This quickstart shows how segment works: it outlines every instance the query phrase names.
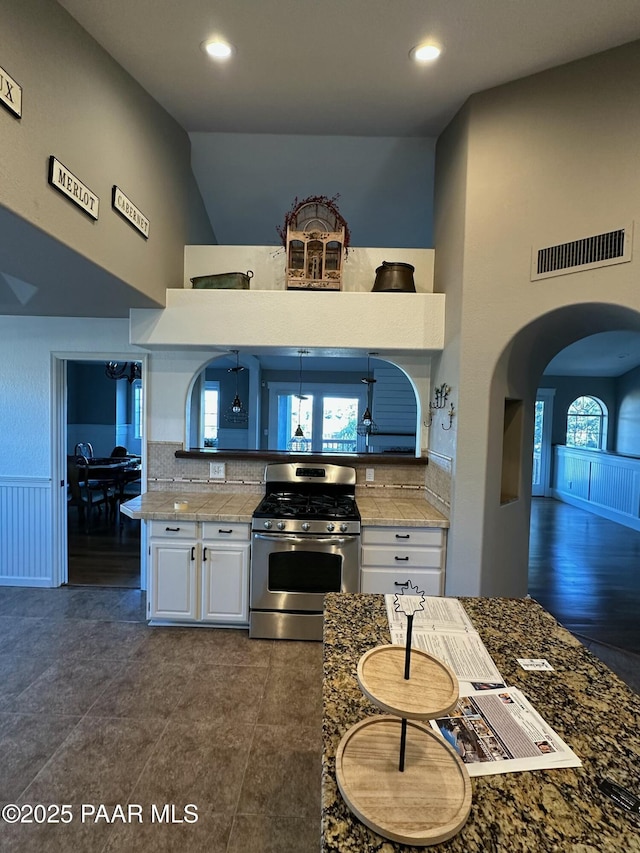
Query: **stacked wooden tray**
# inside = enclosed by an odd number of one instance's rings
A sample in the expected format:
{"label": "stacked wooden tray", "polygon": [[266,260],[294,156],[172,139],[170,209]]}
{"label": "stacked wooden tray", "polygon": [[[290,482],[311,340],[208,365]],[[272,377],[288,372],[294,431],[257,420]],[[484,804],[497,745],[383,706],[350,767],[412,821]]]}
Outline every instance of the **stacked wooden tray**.
{"label": "stacked wooden tray", "polygon": [[[458,681],[453,672],[441,661],[418,649],[412,648],[410,678],[405,678],[405,648],[397,645],[375,647],[359,660],[357,675],[360,689],[377,707],[391,715],[368,717],[350,728],[341,740],[336,756],[336,776],[339,789],[349,808],[364,824],[384,837],[409,845],[428,846],[445,841],[457,833],[467,820],[471,806],[471,781],[462,760],[449,744],[425,722],[452,711],[458,699]],[[406,737],[402,760],[403,770],[399,769],[403,722]]]}

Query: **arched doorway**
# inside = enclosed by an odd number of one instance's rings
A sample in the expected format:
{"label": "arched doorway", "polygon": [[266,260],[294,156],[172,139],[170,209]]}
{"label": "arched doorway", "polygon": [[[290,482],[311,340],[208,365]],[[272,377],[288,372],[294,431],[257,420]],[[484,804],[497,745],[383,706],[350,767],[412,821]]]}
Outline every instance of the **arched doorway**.
{"label": "arched doorway", "polygon": [[[508,508],[511,530],[517,527],[517,533],[499,541],[498,532],[505,517],[500,518],[500,508],[487,506],[485,516],[485,547],[482,558],[487,561],[493,540],[496,552],[502,548],[501,561],[508,561],[519,596],[529,591],[528,572],[530,561],[529,545],[537,545],[530,533],[532,498],[528,486],[532,483],[536,401],[542,388],[555,391],[554,406],[556,413],[550,435],[553,446],[565,443],[571,408],[581,396],[591,394],[592,399],[606,400],[603,408],[609,417],[608,432],[601,446],[612,453],[632,453],[631,430],[620,426],[621,411],[624,407],[624,420],[640,418],[640,370],[629,355],[630,375],[624,379],[600,376],[550,378],[563,362],[559,355],[580,340],[583,361],[591,338],[605,332],[634,332],[628,340],[640,342],[640,313],[624,307],[589,303],[564,307],[540,317],[517,333],[501,356],[494,372],[492,394],[518,403],[521,409],[520,437],[518,459],[505,460],[503,451],[503,464],[517,465],[520,495]],[[573,588],[574,593],[581,585],[588,594],[590,585],[585,571],[581,576],[578,572]],[[596,527],[597,515],[587,519],[583,529]],[[546,533],[553,538],[557,554],[559,528]],[[503,426],[494,413],[492,429],[497,430]],[[616,393],[615,382],[626,388],[625,394]],[[601,580],[592,579],[592,592]],[[609,554],[607,550],[611,571],[616,571]],[[576,544],[575,560],[579,564],[580,558]],[[632,543],[620,547],[633,549],[637,546]],[[589,374],[586,363],[581,373]],[[573,585],[568,581],[566,592]],[[546,500],[536,497],[534,501]]]}

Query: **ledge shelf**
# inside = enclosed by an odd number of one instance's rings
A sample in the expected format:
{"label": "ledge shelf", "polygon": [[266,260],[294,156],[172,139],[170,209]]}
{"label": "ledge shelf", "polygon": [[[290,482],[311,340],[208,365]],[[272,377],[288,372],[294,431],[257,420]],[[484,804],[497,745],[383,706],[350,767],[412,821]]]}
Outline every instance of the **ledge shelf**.
{"label": "ledge shelf", "polygon": [[410,454],[391,453],[387,454],[357,453],[332,454],[326,453],[296,453],[285,451],[257,450],[219,450],[215,448],[191,448],[193,449],[175,451],[175,457],[182,459],[204,459],[247,460],[271,462],[279,462],[288,461],[293,459],[334,464],[362,463],[400,465],[417,465],[426,466],[429,459],[425,456],[418,457]]}
{"label": "ledge shelf", "polygon": [[445,295],[436,293],[364,293],[250,290],[246,291],[169,289],[167,293],[167,304],[165,309],[132,309],[130,313],[130,342],[147,348],[164,347],[199,348],[203,347],[296,350],[302,348],[320,351],[375,351],[379,353],[440,352],[444,346]]}

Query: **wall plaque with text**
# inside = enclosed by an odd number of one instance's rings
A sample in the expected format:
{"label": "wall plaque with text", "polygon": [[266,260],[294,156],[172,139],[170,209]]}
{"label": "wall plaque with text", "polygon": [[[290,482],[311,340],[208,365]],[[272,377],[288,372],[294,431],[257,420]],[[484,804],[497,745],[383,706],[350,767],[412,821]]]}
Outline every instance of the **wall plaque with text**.
{"label": "wall plaque with text", "polygon": [[17,117],[20,118],[22,114],[22,87],[0,66],[0,102]]}
{"label": "wall plaque with text", "polygon": [[122,191],[117,185],[113,186],[112,204],[113,208],[146,238],[148,238],[150,225],[149,221]]}
{"label": "wall plaque with text", "polygon": [[49,168],[49,183],[79,206],[84,212],[94,219],[98,220],[99,198],[58,160],[51,154]]}

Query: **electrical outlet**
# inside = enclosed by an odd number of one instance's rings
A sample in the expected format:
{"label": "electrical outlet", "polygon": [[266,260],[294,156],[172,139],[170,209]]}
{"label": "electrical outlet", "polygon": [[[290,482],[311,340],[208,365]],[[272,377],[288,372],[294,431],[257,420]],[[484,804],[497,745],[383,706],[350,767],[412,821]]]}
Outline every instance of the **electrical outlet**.
{"label": "electrical outlet", "polygon": [[366,482],[374,482],[375,476],[375,472],[374,468],[366,468]]}
{"label": "electrical outlet", "polygon": [[210,462],[210,478],[215,479],[224,479],[226,474],[225,470],[226,466],[224,462]]}

